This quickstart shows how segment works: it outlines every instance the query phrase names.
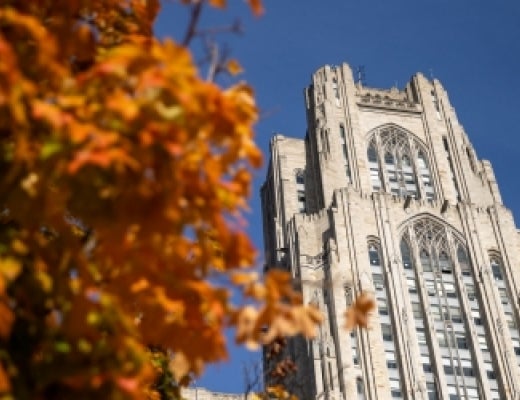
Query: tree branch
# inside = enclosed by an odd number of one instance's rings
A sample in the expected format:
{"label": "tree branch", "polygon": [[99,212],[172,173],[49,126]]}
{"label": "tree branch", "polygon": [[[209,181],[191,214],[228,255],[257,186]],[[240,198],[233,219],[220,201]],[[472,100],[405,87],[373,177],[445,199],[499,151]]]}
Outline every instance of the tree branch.
{"label": "tree branch", "polygon": [[193,38],[196,34],[196,28],[200,17],[204,2],[204,0],[200,0],[196,3],[195,3],[191,10],[190,22],[189,23],[183,42],[182,41],[183,46],[187,47],[190,43]]}

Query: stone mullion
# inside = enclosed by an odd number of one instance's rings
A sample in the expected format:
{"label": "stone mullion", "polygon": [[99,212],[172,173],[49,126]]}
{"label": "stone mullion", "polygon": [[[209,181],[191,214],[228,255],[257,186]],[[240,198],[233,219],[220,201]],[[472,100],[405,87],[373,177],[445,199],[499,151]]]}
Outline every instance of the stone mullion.
{"label": "stone mullion", "polygon": [[[378,369],[371,349],[379,347],[384,350],[381,335],[377,334],[372,330],[366,329],[360,329],[356,338],[358,355],[362,372],[363,385],[365,390],[365,395],[368,400],[380,398],[381,394],[374,372]],[[363,271],[362,265],[363,263],[362,259],[357,257],[356,248],[355,219],[356,211],[348,200],[349,189],[343,189],[341,192],[343,208],[344,224],[346,228],[346,238],[348,258],[351,262],[352,274],[350,277],[354,296],[367,288],[361,287],[360,278]],[[363,242],[364,247],[368,250],[368,244]],[[365,251],[365,260],[368,260],[368,256]],[[351,379],[356,379],[356,376],[352,376]],[[350,370],[355,371],[354,366]],[[347,281],[350,279],[347,275]],[[378,338],[374,339],[375,335]]]}
{"label": "stone mullion", "polygon": [[415,175],[417,194],[417,198],[423,199],[426,198],[426,192],[423,183],[421,174],[418,165],[418,161],[417,163],[419,149],[414,141],[410,140],[410,148],[412,169]]}
{"label": "stone mullion", "polygon": [[[463,284],[459,276],[458,271],[460,270],[457,259],[456,250],[452,238],[451,231],[445,226],[445,233],[447,240],[447,249],[452,266],[452,274],[454,278],[454,283],[456,287],[457,293],[458,306],[464,310],[466,315],[471,315],[471,307],[469,314],[467,314],[467,302],[465,297],[463,296],[464,292],[462,289]],[[472,366],[476,366],[475,359],[476,355],[475,346],[475,340],[476,332],[472,329],[472,325],[467,320],[464,324],[464,332],[467,337],[469,333],[473,351],[470,351]],[[460,379],[457,373],[455,375],[457,382],[462,378],[462,387],[467,397],[467,387],[465,375],[462,373]],[[457,343],[455,340],[454,351],[457,356],[458,365],[460,365],[461,358]],[[481,376],[480,382],[487,384],[487,379]]]}
{"label": "stone mullion", "polygon": [[474,259],[476,263],[471,263],[471,269],[475,277],[481,277],[475,280],[475,288],[479,298],[481,300],[480,307],[486,319],[486,327],[490,333],[492,351],[495,355],[499,370],[499,378],[506,395],[512,398],[511,394],[515,393],[517,382],[516,374],[511,371],[509,357],[506,351],[503,334],[502,319],[496,317],[498,309],[502,309],[501,303],[497,302],[498,295],[489,264],[489,256],[483,245],[480,237],[478,228],[475,223],[475,216],[470,206],[463,203],[459,203],[459,209],[461,220],[465,229],[468,242],[468,252],[471,245],[473,251],[469,260]]}
{"label": "stone mullion", "polygon": [[519,291],[514,280],[512,275],[511,262],[509,255],[506,249],[496,206],[492,206],[489,210],[490,219],[494,230],[502,260],[502,273],[506,279],[506,287],[513,312],[513,316],[515,320],[517,329],[520,329],[520,323],[519,300],[518,295]]}
{"label": "stone mullion", "polygon": [[[428,329],[427,333],[430,337],[430,360],[435,360],[434,367],[437,373],[433,376],[440,382],[436,382],[437,395],[438,395],[440,399],[448,399],[449,397],[448,393],[443,389],[447,387],[446,379],[442,368],[442,359],[435,329],[435,321],[428,318],[430,305],[424,279],[424,274],[422,270],[422,265],[420,259],[420,252],[414,230],[409,226],[410,243],[415,270],[416,278],[419,282],[418,289],[419,294],[423,308],[424,317],[424,322]],[[431,249],[428,249],[430,260],[432,256]]]}
{"label": "stone mullion", "polygon": [[[408,133],[406,136],[407,140],[408,148],[407,147],[408,152],[407,154],[413,174],[414,174],[416,194],[416,198],[421,198],[421,191],[419,188],[418,180],[419,182],[416,165],[416,161],[414,155],[414,141]],[[402,156],[401,159],[401,169],[403,177],[404,184],[407,191],[406,185],[406,181],[404,177],[404,170],[402,166]]]}
{"label": "stone mullion", "polygon": [[[375,209],[377,211],[376,218],[381,247],[382,260],[381,264],[385,281],[387,283],[386,292],[387,301],[389,302],[389,309],[393,310],[392,314],[393,318],[390,319],[393,326],[392,332],[402,332],[403,325],[401,312],[402,310],[402,299],[398,298],[398,293],[403,290],[400,284],[400,289],[396,291],[396,284],[399,277],[395,277],[395,272],[391,269],[392,263],[393,247],[392,238],[393,238],[392,231],[389,225],[389,216],[386,212],[387,208],[386,205],[387,195],[374,195]],[[403,355],[402,334],[393,335],[394,350],[396,353],[396,359],[400,361],[401,365],[400,378],[400,386],[402,393],[407,393],[411,390],[409,378],[409,361]]]}
{"label": "stone mullion", "polygon": [[[411,366],[414,371],[415,384],[414,391],[414,399],[419,398],[426,400],[428,399],[428,395],[426,383],[426,378],[422,367],[421,356],[422,356],[415,332],[415,317],[413,314],[413,306],[411,316],[409,319],[411,327],[414,331],[415,336],[413,342],[417,344],[413,349],[409,349],[416,355],[415,360],[420,360]],[[413,272],[415,275],[415,267],[417,264],[415,261],[415,254],[411,248],[411,241],[410,239],[409,247],[410,255],[414,267]],[[421,294],[422,290],[418,281],[416,285],[418,291],[418,295],[421,303],[422,304]],[[423,324],[426,332],[428,324],[424,317],[425,316],[424,309],[422,310],[423,318]],[[406,231],[411,239],[412,237],[413,233],[411,227],[407,226]],[[410,295],[408,297],[408,305],[411,305]],[[405,233],[401,236],[404,237]],[[416,357],[418,353],[419,357]],[[413,364],[413,359],[411,361]]]}
{"label": "stone mullion", "polygon": [[[511,387],[510,389],[511,393],[520,398],[520,386],[518,382],[519,371],[518,360],[512,348],[512,344],[510,330],[505,317],[504,307],[501,302],[500,295],[492,277],[492,273],[489,260],[486,269],[488,278],[493,284],[493,291],[495,303],[500,310],[500,315],[497,319],[497,324],[499,333],[502,337],[503,350],[505,354],[506,371],[511,374]],[[509,302],[511,303],[513,312],[513,317],[516,323],[516,329],[520,331],[520,325],[518,325],[518,315],[517,300],[511,286],[512,279],[509,266],[506,267],[505,261],[509,262],[503,243],[503,238],[499,227],[500,225],[496,215],[490,210],[490,218],[499,248],[501,261],[501,272],[503,275],[508,293]]]}
{"label": "stone mullion", "polygon": [[[397,261],[395,258],[396,250],[394,230],[391,224],[391,219],[387,211],[386,203],[381,206],[378,214],[381,224],[381,248],[384,253],[383,260],[383,267],[389,284],[387,292],[388,300],[393,303],[394,315],[394,331],[399,332],[394,339],[394,345],[399,353],[399,358],[401,362],[402,370],[401,391],[408,393],[413,392],[413,386],[414,374],[412,366],[413,360],[410,359],[410,355],[408,351],[407,344],[402,333],[407,326],[407,318],[405,312],[406,311],[404,298],[402,295],[403,290],[402,275],[397,268],[393,268],[394,263],[398,265]],[[384,203],[388,200],[387,196],[379,196]]]}
{"label": "stone mullion", "polygon": [[[491,392],[485,369],[483,369],[484,361],[480,349],[480,345],[478,339],[478,335],[475,328],[472,315],[472,310],[466,292],[460,265],[457,256],[457,247],[449,234],[448,239],[450,251],[450,256],[453,261],[453,272],[460,298],[460,304],[463,309],[462,315],[465,316],[464,321],[466,333],[469,333],[471,341],[471,355],[476,358],[472,360],[472,366],[475,367],[483,367],[478,369],[478,380],[485,394],[485,398],[491,398]],[[475,289],[476,291],[476,284],[473,273],[471,275]],[[464,249],[466,253],[467,255],[467,249]]]}
{"label": "stone mullion", "polygon": [[379,171],[382,190],[389,193],[389,187],[390,187],[388,178],[387,173],[385,167],[384,157],[384,153],[382,148],[380,134],[379,129],[374,136],[375,142],[375,146],[378,159]]}
{"label": "stone mullion", "polygon": [[[456,365],[460,366],[460,355],[456,340],[455,330],[453,326],[453,322],[451,322],[451,328],[451,332],[453,340],[453,346],[449,345],[452,362],[452,367],[455,367]],[[449,257],[449,261],[452,262],[452,276],[454,273],[453,254],[451,240],[451,233],[447,226],[443,226],[443,235],[446,240],[446,249],[442,250],[445,250]],[[456,372],[454,375],[459,391],[462,389],[465,393],[466,386],[464,376],[459,376]],[[446,295],[446,291],[444,285],[445,281],[442,277],[442,271],[439,271],[441,275],[441,281],[443,286],[444,300],[448,312],[451,316],[450,310],[450,306]],[[460,298],[460,293],[457,293],[457,300],[459,308],[462,306]],[[465,334],[469,333],[467,327],[465,327]],[[438,252],[437,258],[439,259],[440,250]],[[456,283],[454,278],[454,280],[454,286]],[[448,333],[450,330],[447,330]]]}

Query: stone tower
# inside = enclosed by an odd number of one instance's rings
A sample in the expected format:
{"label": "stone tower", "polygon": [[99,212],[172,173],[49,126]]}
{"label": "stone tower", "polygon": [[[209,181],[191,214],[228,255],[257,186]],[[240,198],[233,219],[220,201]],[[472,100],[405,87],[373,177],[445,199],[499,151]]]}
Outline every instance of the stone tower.
{"label": "stone tower", "polygon": [[[317,304],[327,318],[315,340],[292,339],[285,350],[297,361],[298,370],[289,383],[301,399],[473,399],[520,399],[520,341],[519,328],[520,238],[511,213],[504,205],[489,161],[479,160],[440,82],[416,73],[403,90],[369,88],[355,82],[350,67],[345,64],[339,66],[324,66],[313,74],[311,84],[304,91],[308,129],[304,140],[277,135],[271,139],[269,164],[266,180],[261,189],[266,267],[287,269],[300,285],[304,302]],[[345,332],[344,311],[361,292],[373,294],[377,304],[368,328]],[[264,363],[268,371],[270,361],[265,356]]]}

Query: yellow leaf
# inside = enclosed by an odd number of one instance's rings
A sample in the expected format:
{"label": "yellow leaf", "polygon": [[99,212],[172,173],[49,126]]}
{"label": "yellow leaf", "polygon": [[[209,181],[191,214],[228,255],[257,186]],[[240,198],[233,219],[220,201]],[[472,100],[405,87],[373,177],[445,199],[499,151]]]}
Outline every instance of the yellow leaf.
{"label": "yellow leaf", "polygon": [[37,174],[35,173],[30,173],[21,183],[22,188],[28,195],[32,197],[36,196],[37,192],[37,190],[36,186],[38,182],[39,178]]}
{"label": "yellow leaf", "polygon": [[229,73],[234,76],[243,72],[243,69],[236,59],[232,59],[227,62],[227,66],[226,66]]}
{"label": "yellow leaf", "polygon": [[28,253],[28,249],[24,242],[18,239],[16,239],[11,243],[11,247],[13,250],[14,251],[19,254],[24,255]]}
{"label": "yellow leaf", "polygon": [[52,288],[53,282],[51,276],[46,273],[42,271],[37,271],[36,273],[36,277],[37,279],[40,283],[42,288],[45,292],[49,292]]}
{"label": "yellow leaf", "polygon": [[176,119],[182,115],[183,111],[181,107],[176,105],[170,106],[169,107],[165,105],[162,101],[157,101],[159,102],[156,102],[155,108],[158,114],[163,118],[168,121],[172,121]]}
{"label": "yellow leaf", "polygon": [[8,258],[0,259],[0,274],[9,282],[15,279],[19,274],[21,270],[21,263],[15,259],[10,257]]}

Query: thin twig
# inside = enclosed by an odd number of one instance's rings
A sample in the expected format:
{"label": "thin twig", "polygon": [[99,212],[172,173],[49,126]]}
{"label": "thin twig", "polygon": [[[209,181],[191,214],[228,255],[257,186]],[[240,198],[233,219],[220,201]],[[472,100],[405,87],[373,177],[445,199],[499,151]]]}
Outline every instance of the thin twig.
{"label": "thin twig", "polygon": [[204,2],[204,0],[200,0],[192,6],[190,20],[183,42],[183,46],[188,46],[194,37],[196,33],[196,29],[201,13]]}

